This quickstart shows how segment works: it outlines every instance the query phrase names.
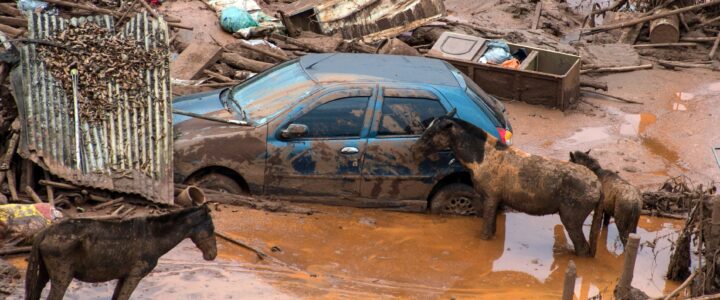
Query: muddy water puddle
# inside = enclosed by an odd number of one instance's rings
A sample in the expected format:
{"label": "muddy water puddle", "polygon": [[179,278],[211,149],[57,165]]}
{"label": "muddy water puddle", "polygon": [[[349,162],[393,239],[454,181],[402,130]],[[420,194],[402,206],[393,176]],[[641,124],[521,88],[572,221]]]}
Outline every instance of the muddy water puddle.
{"label": "muddy water puddle", "polygon": [[[220,299],[351,298],[356,299],[400,297],[415,298],[558,299],[561,294],[564,273],[570,260],[576,263],[579,276],[574,292],[580,300],[602,293],[604,297],[609,297],[619,277],[624,257],[615,226],[611,224],[601,235],[602,242],[596,258],[580,258],[571,253],[571,244],[556,216],[532,217],[519,213],[505,213],[499,216],[497,235],[491,242],[478,239],[483,220],[478,218],[444,217],[374,210],[313,206],[322,212],[313,215],[281,214],[238,208],[226,208],[214,213],[216,229],[247,243],[268,254],[270,259],[259,260],[253,253],[218,239],[219,254],[217,260],[209,262],[202,260],[201,254],[188,239],[163,257],[155,271],[143,280],[133,295],[133,299]],[[670,253],[670,238],[674,238],[680,222],[665,219],[642,217],[638,230],[643,244],[638,257],[633,285],[653,296],[672,290],[677,284],[663,280]],[[115,283],[90,284],[73,281],[66,299],[107,299],[112,293]],[[646,241],[656,244],[652,249]]]}

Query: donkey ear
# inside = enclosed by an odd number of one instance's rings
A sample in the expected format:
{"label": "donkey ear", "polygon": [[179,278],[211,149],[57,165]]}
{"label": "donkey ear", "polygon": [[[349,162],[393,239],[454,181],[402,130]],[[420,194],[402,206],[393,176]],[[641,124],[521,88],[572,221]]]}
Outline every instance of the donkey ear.
{"label": "donkey ear", "polygon": [[449,121],[442,123],[442,128],[444,129],[448,129],[452,127],[453,127],[454,122],[450,121]]}
{"label": "donkey ear", "polygon": [[572,162],[575,158],[573,152],[569,152],[570,159]]}
{"label": "donkey ear", "polygon": [[591,150],[590,148],[589,150],[584,153],[588,155],[589,155]]}
{"label": "donkey ear", "polygon": [[451,118],[454,117],[457,111],[457,110],[458,109],[454,108],[444,116],[447,118]]}

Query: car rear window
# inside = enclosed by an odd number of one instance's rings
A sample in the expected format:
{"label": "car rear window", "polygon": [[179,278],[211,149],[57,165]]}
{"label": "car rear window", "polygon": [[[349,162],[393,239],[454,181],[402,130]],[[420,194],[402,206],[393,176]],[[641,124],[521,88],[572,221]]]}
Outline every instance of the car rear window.
{"label": "car rear window", "polygon": [[268,71],[258,75],[239,85],[233,88],[231,92],[231,97],[240,105],[242,110],[247,114],[248,120],[256,125],[260,125],[265,123],[270,119],[279,114],[289,107],[296,103],[319,88],[318,84],[311,80],[296,60],[280,65]]}
{"label": "car rear window", "polygon": [[496,99],[485,92],[471,79],[464,74],[462,74],[463,78],[467,84],[466,92],[480,107],[489,111],[495,118],[495,126],[506,127],[507,123],[505,119],[504,110],[504,106]]}

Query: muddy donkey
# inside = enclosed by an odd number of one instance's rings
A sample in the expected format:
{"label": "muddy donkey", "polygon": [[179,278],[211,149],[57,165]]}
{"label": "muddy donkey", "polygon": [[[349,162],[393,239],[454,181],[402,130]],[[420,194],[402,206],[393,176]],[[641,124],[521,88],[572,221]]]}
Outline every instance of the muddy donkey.
{"label": "muddy donkey", "polygon": [[630,233],[635,233],[638,224],[642,206],[642,195],[638,189],[623,179],[614,171],[603,169],[595,158],[591,157],[589,149],[587,152],[576,151],[570,153],[570,161],[587,167],[597,175],[601,182],[604,196],[603,204],[604,224],[607,226],[611,217],[613,217],[617,226],[622,243],[625,244]]}
{"label": "muddy donkey", "polygon": [[42,231],[35,237],[26,275],[26,299],[39,299],[44,286],[51,280],[51,288],[48,299],[62,299],[68,286],[74,277],[85,282],[101,282],[119,279],[113,295],[112,299],[128,299],[142,278],[149,274],[157,264],[159,258],[186,238],[190,238],[201,251],[205,260],[213,260],[217,253],[214,227],[207,204],[202,206],[190,208],[160,216],[142,217],[125,220],[108,220],[72,219],[61,222]]}
{"label": "muddy donkey", "polygon": [[[434,154],[443,149],[451,149],[459,162],[467,169],[471,171],[474,185],[477,192],[484,196],[483,215],[485,221],[481,238],[490,239],[495,233],[497,208],[501,203],[516,210],[532,215],[543,215],[559,213],[562,222],[572,241],[577,255],[584,256],[594,256],[597,237],[601,221],[599,212],[601,199],[600,184],[596,176],[586,168],[564,161],[548,159],[537,155],[531,155],[515,148],[507,146],[481,129],[467,122],[452,117],[454,111],[445,116],[439,118],[432,122],[413,147],[413,155],[433,158]],[[589,244],[582,231],[585,218],[595,210]]]}

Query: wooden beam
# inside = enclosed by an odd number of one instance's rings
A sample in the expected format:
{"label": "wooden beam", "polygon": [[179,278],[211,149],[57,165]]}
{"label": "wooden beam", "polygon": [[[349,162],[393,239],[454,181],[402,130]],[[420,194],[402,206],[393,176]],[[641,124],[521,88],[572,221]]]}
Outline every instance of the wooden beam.
{"label": "wooden beam", "polygon": [[116,16],[121,16],[121,14],[115,11],[110,10],[96,7],[77,3],[60,0],[46,0],[48,1],[42,0],[45,2],[61,6],[81,9],[89,11],[98,13],[111,15]]}
{"label": "wooden beam", "polygon": [[539,1],[536,3],[536,7],[533,19],[533,22],[531,26],[532,31],[533,30],[538,29],[541,16],[542,8],[542,3],[543,2]]}
{"label": "wooden beam", "polygon": [[269,63],[254,60],[246,58],[237,53],[226,52],[221,55],[221,60],[231,66],[245,70],[254,71],[252,72],[258,73],[262,72],[268,69],[274,65]]}
{"label": "wooden beam", "polygon": [[660,43],[642,44],[638,44],[632,46],[635,48],[649,48],[670,47],[694,47],[698,46],[698,44],[693,42],[680,42],[676,43]]}
{"label": "wooden beam", "polygon": [[213,44],[205,43],[191,43],[171,64],[170,69],[172,78],[187,80],[193,79],[201,74],[204,69],[218,61],[222,53],[222,48]]}
{"label": "wooden beam", "polygon": [[714,42],[710,52],[709,55],[709,57],[711,60],[715,58],[714,57],[720,43],[720,32],[719,32]]}
{"label": "wooden beam", "polygon": [[0,23],[3,24],[10,26],[19,27],[27,27],[28,22],[27,19],[19,17],[14,17],[0,16]]}
{"label": "wooden beam", "polygon": [[685,7],[667,12],[661,13],[626,21],[621,21],[617,23],[600,26],[592,28],[585,32],[581,32],[581,35],[589,35],[616,29],[635,25],[661,18],[698,9],[711,6],[720,4],[720,0],[716,0],[694,5]]}

